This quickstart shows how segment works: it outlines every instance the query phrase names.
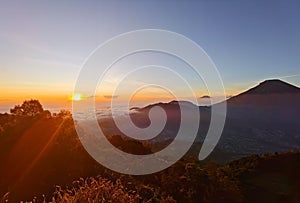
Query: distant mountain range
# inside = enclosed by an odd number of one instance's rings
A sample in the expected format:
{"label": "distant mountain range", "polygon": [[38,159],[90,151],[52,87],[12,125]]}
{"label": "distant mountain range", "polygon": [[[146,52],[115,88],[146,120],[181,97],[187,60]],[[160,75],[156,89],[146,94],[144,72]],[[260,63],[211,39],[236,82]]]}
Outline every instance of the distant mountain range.
{"label": "distant mountain range", "polygon": [[[216,149],[209,158],[213,159],[216,157],[220,158],[224,161],[228,161],[237,158],[254,154],[269,153],[284,151],[295,150],[300,149],[300,121],[299,117],[300,109],[300,88],[280,80],[267,80],[252,88],[236,96],[232,97],[227,100],[227,113],[226,122],[222,136],[218,144]],[[138,114],[131,116],[134,122],[141,127],[149,125],[148,112],[153,106],[160,106],[167,112],[168,118],[166,129],[152,141],[171,140],[176,135],[180,121],[179,105],[178,101],[173,101],[169,103],[159,103],[150,105],[143,108],[135,108]],[[202,143],[205,137],[210,121],[210,107],[199,106],[201,118],[197,141],[196,143]],[[192,103],[179,101],[187,106],[192,105]]]}

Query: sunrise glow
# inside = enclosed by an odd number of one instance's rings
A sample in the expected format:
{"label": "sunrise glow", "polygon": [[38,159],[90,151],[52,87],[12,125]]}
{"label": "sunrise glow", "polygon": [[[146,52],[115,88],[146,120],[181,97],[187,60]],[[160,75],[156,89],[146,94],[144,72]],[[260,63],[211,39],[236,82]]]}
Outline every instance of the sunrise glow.
{"label": "sunrise glow", "polygon": [[78,93],[75,93],[71,98],[71,100],[76,101],[81,101],[82,99],[82,95]]}

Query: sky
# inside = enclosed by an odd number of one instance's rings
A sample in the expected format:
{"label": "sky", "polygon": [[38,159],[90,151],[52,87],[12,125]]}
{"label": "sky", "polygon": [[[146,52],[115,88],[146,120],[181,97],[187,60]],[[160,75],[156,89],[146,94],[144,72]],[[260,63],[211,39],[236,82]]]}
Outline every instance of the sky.
{"label": "sky", "polygon": [[[1,1],[0,12],[0,105],[16,103],[26,99],[35,98],[45,102],[67,101],[72,94],[77,77],[84,62],[93,50],[109,39],[122,33],[140,29],[163,29],[179,33],[189,38],[201,46],[213,61],[221,75],[227,95],[234,95],[247,89],[266,79],[279,78],[300,87],[300,3],[292,0],[284,1],[240,1],[236,0],[226,1],[174,1],[168,0],[136,1],[132,0],[116,1],[13,1]],[[207,93],[199,88],[196,95],[201,96]],[[155,79],[156,75],[150,72],[146,76]],[[147,93],[155,92],[152,87]]]}

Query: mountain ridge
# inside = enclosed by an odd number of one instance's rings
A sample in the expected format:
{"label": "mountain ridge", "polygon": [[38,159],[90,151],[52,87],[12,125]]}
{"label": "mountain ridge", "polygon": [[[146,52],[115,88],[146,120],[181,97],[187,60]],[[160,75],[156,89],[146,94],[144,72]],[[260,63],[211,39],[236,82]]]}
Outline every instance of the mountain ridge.
{"label": "mountain ridge", "polygon": [[228,106],[253,106],[267,108],[271,108],[281,106],[284,108],[290,105],[297,105],[300,101],[300,88],[291,84],[278,79],[274,79],[270,80],[266,80],[260,83],[256,86],[245,91],[235,96],[228,99],[227,102]]}
{"label": "mountain ridge", "polygon": [[291,84],[286,82],[279,79],[270,79],[259,83],[259,84],[254,87],[249,89],[244,92],[243,92],[238,95],[245,94],[269,94],[288,93],[300,93],[300,88]]}
{"label": "mountain ridge", "polygon": [[[254,99],[258,100],[256,101],[259,103],[266,105],[266,103],[270,101],[274,104],[279,103],[275,101],[277,100],[278,102],[278,98],[282,96],[290,97],[294,97],[294,96],[299,94],[299,99],[300,97],[300,88],[287,82],[283,81],[279,79],[269,79],[261,82],[257,85],[243,92],[242,92],[235,96],[230,97],[225,101],[230,105],[231,105],[239,103],[250,103],[254,101],[251,101],[247,102],[243,100],[246,100],[250,98],[248,97],[259,97]],[[153,103],[143,107],[133,107],[129,110],[133,110],[142,111],[151,108],[155,106],[163,106],[165,107],[169,105],[177,104],[182,103],[180,104],[196,105],[192,103],[191,102],[182,100],[173,100],[169,102],[161,102]],[[199,107],[207,107],[209,106],[204,106],[200,105]],[[237,99],[241,99],[243,101],[237,101]],[[265,98],[270,98],[270,99],[265,100]],[[282,102],[280,101],[280,105],[282,105]],[[266,96],[262,99],[260,99],[264,97],[261,96]]]}

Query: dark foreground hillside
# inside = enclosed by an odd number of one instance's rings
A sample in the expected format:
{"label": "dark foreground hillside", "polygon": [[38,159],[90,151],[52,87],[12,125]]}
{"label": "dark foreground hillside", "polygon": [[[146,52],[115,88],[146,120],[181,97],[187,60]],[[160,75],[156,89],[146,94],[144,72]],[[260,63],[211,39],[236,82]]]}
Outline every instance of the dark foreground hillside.
{"label": "dark foreground hillside", "polygon": [[20,200],[29,200],[35,196],[40,196],[43,194],[52,194],[56,184],[65,185],[80,177],[95,176],[101,172],[99,164],[90,157],[81,145],[75,132],[73,120],[69,117],[55,117],[47,118],[42,116],[28,117],[8,115],[0,115],[2,131],[0,135],[0,197],[9,192],[11,202],[16,202]]}
{"label": "dark foreground hillside", "polygon": [[297,203],[300,199],[300,177],[299,173],[300,167],[300,151],[286,153],[262,155],[257,155],[240,159],[223,166],[218,166],[212,163],[203,165],[197,161],[186,160],[182,160],[168,169],[159,173],[143,177],[114,176],[109,179],[104,179],[100,177],[83,180],[75,181],[75,190],[62,190],[60,187],[55,194],[56,200],[60,202],[87,202],[92,199],[99,202],[111,200],[114,202],[173,202],[250,202],[286,202]]}
{"label": "dark foreground hillside", "polygon": [[291,202],[295,203],[300,201],[300,151],[293,151],[295,152],[280,153],[261,155],[255,155],[250,157],[246,157],[232,162],[228,165],[231,169],[234,175],[234,177],[238,179],[241,187],[244,198],[244,202]]}

